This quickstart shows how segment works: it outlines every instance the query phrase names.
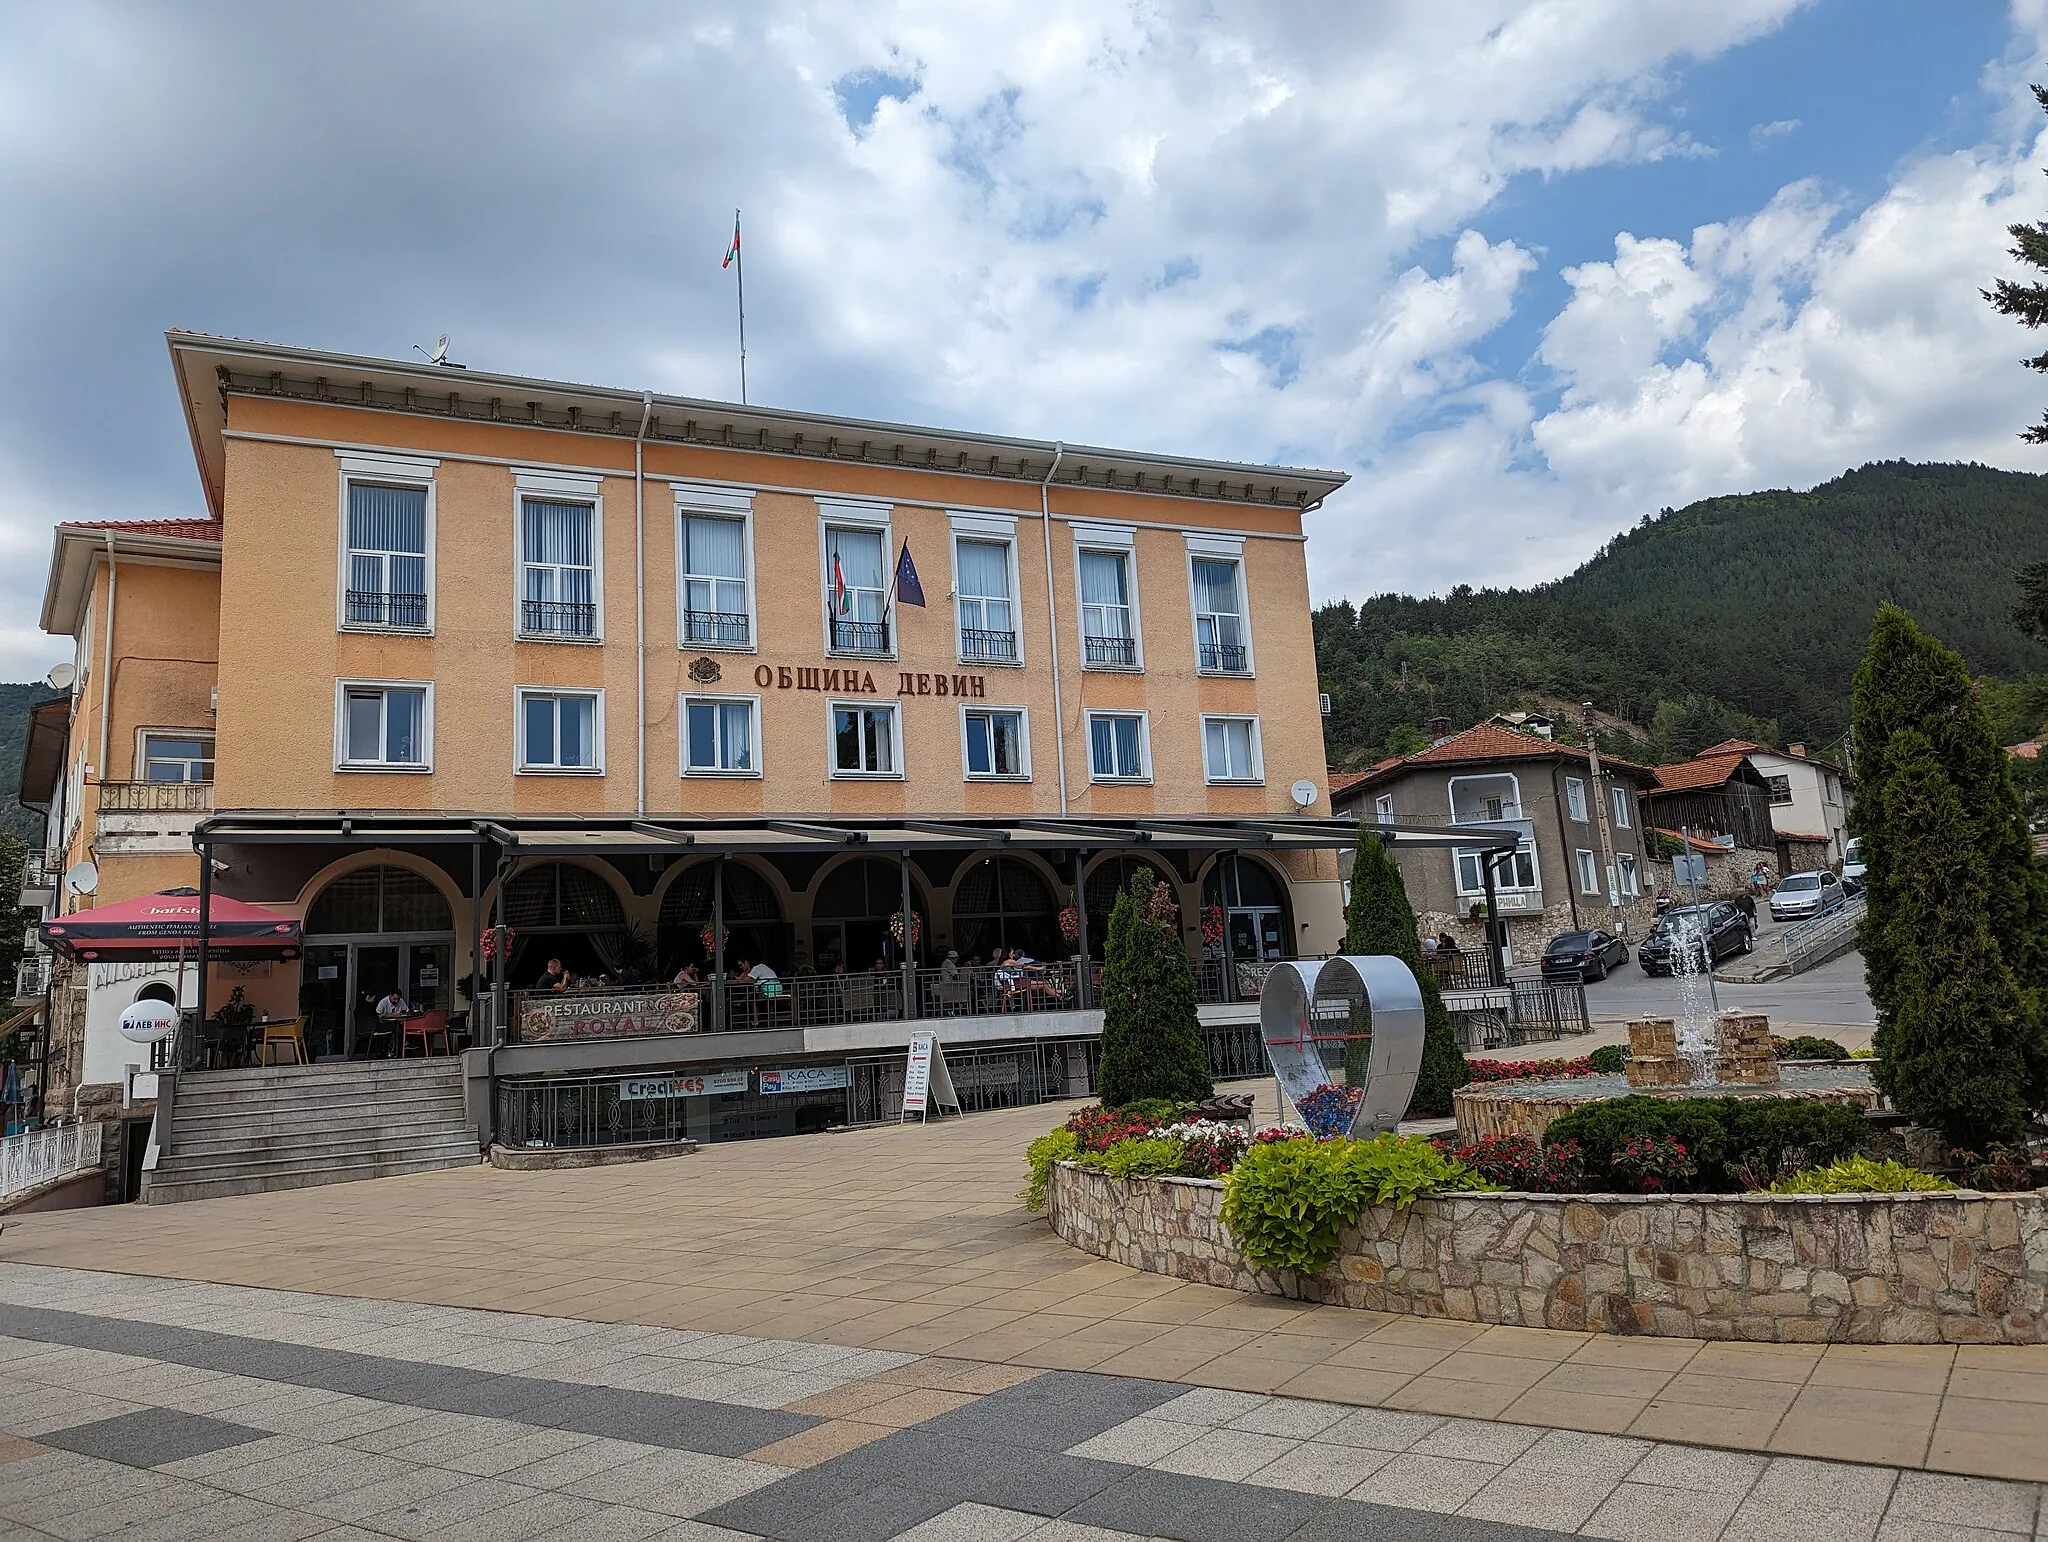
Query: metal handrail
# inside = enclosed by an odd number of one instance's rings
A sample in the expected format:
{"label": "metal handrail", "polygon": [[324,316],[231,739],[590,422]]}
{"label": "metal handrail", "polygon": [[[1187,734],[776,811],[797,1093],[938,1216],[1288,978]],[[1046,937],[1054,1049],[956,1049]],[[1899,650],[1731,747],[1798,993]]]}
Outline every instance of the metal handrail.
{"label": "metal handrail", "polygon": [[1853,932],[1865,913],[1865,900],[1860,896],[1827,913],[1783,927],[1777,935],[1787,963],[1795,962],[1813,951],[1839,941],[1844,934]]}
{"label": "metal handrail", "polygon": [[101,1164],[104,1126],[97,1122],[86,1124],[75,1123],[30,1131],[0,1139],[0,1198],[8,1198],[72,1173],[93,1169]]}

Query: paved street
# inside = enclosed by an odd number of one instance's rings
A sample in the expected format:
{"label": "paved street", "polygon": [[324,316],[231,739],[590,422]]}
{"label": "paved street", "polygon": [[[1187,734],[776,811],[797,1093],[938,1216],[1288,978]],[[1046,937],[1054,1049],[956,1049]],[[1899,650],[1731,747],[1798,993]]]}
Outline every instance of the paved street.
{"label": "paved street", "polygon": [[613,1539],[966,1542],[1282,1542],[1513,1542],[1565,1535],[1644,1539],[1876,1538],[2000,1542],[2039,1536],[2038,1486],[1780,1457],[1176,1383],[746,1336],[5,1265],[1,1267],[0,1528],[9,1537],[169,1539]]}
{"label": "paved street", "polygon": [[[1864,985],[1862,955],[1853,952],[1787,979],[1747,985],[1722,983],[1715,986],[1723,1007],[1766,1012],[1773,1021],[1840,1028],[1851,1032],[1831,1034],[1852,1049],[1867,1041],[1875,1017]],[[1648,978],[1633,960],[1606,979],[1587,986],[1588,1007],[1596,1018],[1623,1019],[1649,1012],[1672,1013],[1678,1008],[1678,985],[1670,978]]]}

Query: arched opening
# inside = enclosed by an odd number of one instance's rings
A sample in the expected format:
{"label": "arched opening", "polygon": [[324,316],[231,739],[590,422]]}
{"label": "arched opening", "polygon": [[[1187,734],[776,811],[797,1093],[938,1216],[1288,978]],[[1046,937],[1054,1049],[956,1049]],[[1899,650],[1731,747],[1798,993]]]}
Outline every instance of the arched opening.
{"label": "arched opening", "polygon": [[[1203,910],[1219,909],[1222,913],[1230,958],[1236,963],[1277,961],[1295,956],[1285,885],[1265,864],[1233,853],[1219,858],[1203,880]],[[1205,957],[1224,958],[1222,940],[1204,947]]]}
{"label": "arched opening", "polygon": [[1037,871],[1015,857],[996,856],[982,859],[965,870],[957,884],[953,909],[953,946],[965,964],[990,963],[1013,947],[1028,957],[1044,960],[1065,957],[1074,951],[1060,938],[1054,895]]}
{"label": "arched opening", "polygon": [[[791,968],[790,928],[782,916],[778,898],[770,883],[752,868],[729,860],[724,867],[722,904],[727,937],[726,956],[729,970],[739,958],[766,963],[782,975]],[[672,976],[687,963],[708,967],[714,952],[703,940],[712,920],[714,875],[717,862],[699,862],[678,875],[663,894],[657,925],[657,952],[664,979]]]}
{"label": "arched opening", "polygon": [[533,986],[554,958],[576,979],[604,979],[615,982],[644,977],[652,962],[644,938],[629,935],[619,894],[600,873],[573,863],[543,863],[514,874],[504,890],[504,923],[513,930],[510,975],[514,987]]}
{"label": "arched opening", "polygon": [[1119,892],[1127,887],[1135,874],[1148,871],[1156,881],[1163,882],[1178,896],[1178,890],[1164,870],[1146,858],[1118,853],[1103,858],[1088,873],[1084,884],[1090,958],[1100,961],[1106,948],[1110,915]]}
{"label": "arched opening", "polygon": [[136,992],[135,1001],[159,1001],[175,1006],[177,1005],[175,989],[171,985],[157,980],[144,985]]}
{"label": "arched opening", "polygon": [[[878,961],[886,967],[901,967],[904,953],[890,933],[889,921],[901,907],[901,873],[897,863],[871,857],[849,861],[831,871],[818,886],[812,907],[812,959],[819,974],[835,973],[842,963],[848,973],[871,969]],[[931,911],[913,874],[911,904],[924,923],[917,954],[924,957],[931,945]]]}
{"label": "arched opening", "polygon": [[344,873],[328,884],[310,904],[305,921],[300,1006],[307,1019],[307,1050],[317,1060],[389,1055],[395,1048],[395,1031],[376,1011],[378,1003],[395,994],[416,1011],[448,1010],[452,1004],[453,915],[447,899],[429,879],[407,868],[381,864]]}

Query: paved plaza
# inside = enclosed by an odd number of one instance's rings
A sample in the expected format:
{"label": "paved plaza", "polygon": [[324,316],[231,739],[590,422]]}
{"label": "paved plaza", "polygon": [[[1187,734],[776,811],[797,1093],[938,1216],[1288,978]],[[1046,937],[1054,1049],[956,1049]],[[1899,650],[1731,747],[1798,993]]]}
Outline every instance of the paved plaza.
{"label": "paved plaza", "polygon": [[519,1174],[488,1168],[183,1205],[20,1216],[0,1231],[0,1534],[94,1537],[525,1536],[1003,1539],[1507,1538],[1562,1533],[1651,1538],[2035,1536],[2048,1464],[2048,1348],[1717,1344],[1476,1327],[1259,1298],[1150,1276],[1073,1252],[1017,1205],[1022,1145],[1065,1113],[1042,1106],[945,1123],[710,1147],[693,1157],[623,1168]]}

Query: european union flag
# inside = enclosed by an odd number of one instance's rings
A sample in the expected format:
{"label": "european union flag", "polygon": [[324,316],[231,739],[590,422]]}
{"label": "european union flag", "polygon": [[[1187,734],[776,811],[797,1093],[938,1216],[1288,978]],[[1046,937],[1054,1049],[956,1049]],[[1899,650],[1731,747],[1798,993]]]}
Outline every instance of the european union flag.
{"label": "european union flag", "polygon": [[926,603],[920,580],[906,540],[903,544],[896,570],[896,589],[898,598],[901,603],[924,607]]}

